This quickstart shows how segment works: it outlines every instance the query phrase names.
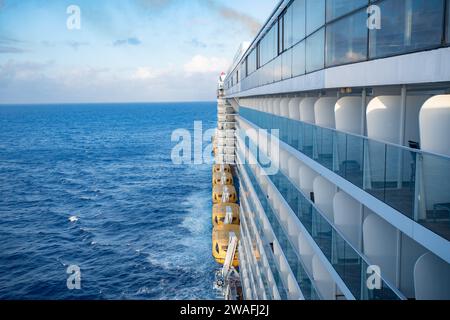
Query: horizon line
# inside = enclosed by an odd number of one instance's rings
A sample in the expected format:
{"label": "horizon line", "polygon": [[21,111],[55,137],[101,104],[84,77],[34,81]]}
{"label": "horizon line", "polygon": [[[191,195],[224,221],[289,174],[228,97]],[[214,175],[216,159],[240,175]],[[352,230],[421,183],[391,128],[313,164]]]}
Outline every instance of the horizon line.
{"label": "horizon line", "polygon": [[213,103],[217,101],[213,100],[187,100],[183,101],[181,100],[179,101],[151,101],[131,102],[133,101],[125,102],[127,101],[121,102],[31,102],[21,103],[23,102],[15,103],[1,103],[0,101],[0,106],[20,106],[43,105],[89,105],[112,104],[158,104],[165,103],[169,104],[180,103]]}

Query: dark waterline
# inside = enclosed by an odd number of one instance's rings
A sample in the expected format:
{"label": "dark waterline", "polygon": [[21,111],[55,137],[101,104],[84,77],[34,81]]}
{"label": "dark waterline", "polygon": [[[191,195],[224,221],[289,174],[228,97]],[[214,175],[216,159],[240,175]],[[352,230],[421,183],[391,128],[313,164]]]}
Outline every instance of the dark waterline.
{"label": "dark waterline", "polygon": [[[12,106],[0,106],[0,299],[211,299],[215,297],[212,286],[216,266],[211,257],[211,241],[210,166],[176,166],[171,162],[171,132],[179,128],[193,130],[194,121],[202,119],[204,130],[215,127],[215,103],[159,103],[155,104],[107,104]],[[69,265],[78,265],[81,269],[81,290],[68,291],[66,270]],[[78,221],[70,222],[70,217],[77,217]]]}

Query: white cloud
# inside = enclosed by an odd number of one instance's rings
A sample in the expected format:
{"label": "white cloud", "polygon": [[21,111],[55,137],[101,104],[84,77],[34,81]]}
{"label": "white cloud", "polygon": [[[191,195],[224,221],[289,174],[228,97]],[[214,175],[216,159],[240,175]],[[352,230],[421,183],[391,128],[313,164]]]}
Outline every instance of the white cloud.
{"label": "white cloud", "polygon": [[226,70],[229,66],[229,61],[224,58],[212,57],[208,57],[200,55],[195,55],[191,60],[184,65],[184,69],[185,73],[189,74],[202,73],[219,73]]}
{"label": "white cloud", "polygon": [[154,70],[148,67],[139,67],[135,72],[132,77],[134,79],[141,80],[145,80],[157,78],[161,73],[161,72]]}

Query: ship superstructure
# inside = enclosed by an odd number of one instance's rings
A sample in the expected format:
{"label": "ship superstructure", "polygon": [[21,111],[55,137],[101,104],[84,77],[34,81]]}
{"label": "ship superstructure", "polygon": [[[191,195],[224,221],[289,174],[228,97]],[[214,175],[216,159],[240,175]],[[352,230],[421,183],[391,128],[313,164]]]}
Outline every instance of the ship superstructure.
{"label": "ship superstructure", "polygon": [[[217,146],[216,160],[220,163],[235,164],[240,211],[238,255],[244,299],[297,299],[356,300],[450,299],[450,41],[450,0],[327,0],[295,0],[280,2],[247,49],[237,55],[220,91],[218,132],[231,128],[236,130],[232,145]],[[229,117],[220,112],[221,108],[233,112]]]}

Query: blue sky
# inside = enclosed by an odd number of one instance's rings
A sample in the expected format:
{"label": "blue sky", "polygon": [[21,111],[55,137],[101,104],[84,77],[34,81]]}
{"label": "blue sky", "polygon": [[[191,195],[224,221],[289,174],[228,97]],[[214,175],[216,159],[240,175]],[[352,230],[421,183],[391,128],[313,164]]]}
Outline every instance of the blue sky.
{"label": "blue sky", "polygon": [[[0,0],[0,104],[9,103],[107,102],[190,101],[214,99],[216,80],[221,71],[226,71],[240,43],[251,39],[278,2],[277,0],[65,0]],[[69,16],[66,11],[69,5],[77,5],[81,10],[81,30],[70,30],[65,26]]]}

